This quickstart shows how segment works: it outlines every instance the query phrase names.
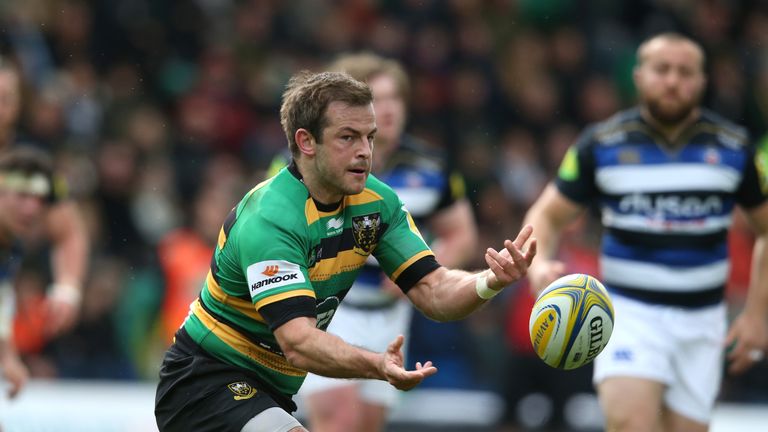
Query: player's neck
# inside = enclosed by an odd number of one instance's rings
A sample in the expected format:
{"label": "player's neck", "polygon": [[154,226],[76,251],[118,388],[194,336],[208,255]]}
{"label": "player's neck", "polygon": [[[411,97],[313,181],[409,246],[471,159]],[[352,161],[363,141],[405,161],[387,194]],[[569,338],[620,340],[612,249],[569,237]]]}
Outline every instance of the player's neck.
{"label": "player's neck", "polygon": [[676,147],[681,144],[678,140],[686,129],[694,123],[696,122],[700,115],[700,109],[697,107],[692,110],[687,117],[682,120],[675,123],[668,123],[662,122],[653,117],[646,107],[641,107],[641,114],[645,121],[658,133],[666,140],[668,144]]}
{"label": "player's neck", "polygon": [[301,159],[295,159],[296,168],[301,178],[302,182],[307,189],[311,197],[315,202],[331,206],[340,202],[344,197],[343,195],[329,191],[324,186],[316,172],[306,162]]}

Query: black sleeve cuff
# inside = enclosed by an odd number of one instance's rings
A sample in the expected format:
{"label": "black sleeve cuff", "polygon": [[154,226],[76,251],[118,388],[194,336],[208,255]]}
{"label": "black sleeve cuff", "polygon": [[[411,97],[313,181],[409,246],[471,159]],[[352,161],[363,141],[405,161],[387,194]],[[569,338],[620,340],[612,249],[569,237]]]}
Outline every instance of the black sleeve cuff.
{"label": "black sleeve cuff", "polygon": [[302,317],[308,317],[312,318],[316,317],[316,302],[314,298],[309,296],[297,296],[288,298],[263,306],[258,311],[265,320],[272,331],[289,321],[295,318]]}
{"label": "black sleeve cuff", "polygon": [[425,276],[440,267],[440,264],[435,259],[434,255],[428,255],[416,261],[401,273],[395,282],[405,294],[420,280]]}

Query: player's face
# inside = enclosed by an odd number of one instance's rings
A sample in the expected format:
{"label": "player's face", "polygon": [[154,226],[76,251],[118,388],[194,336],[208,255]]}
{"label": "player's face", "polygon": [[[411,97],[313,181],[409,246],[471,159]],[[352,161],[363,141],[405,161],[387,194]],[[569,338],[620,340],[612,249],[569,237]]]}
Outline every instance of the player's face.
{"label": "player's face", "polygon": [[7,70],[0,70],[0,130],[7,130],[13,127],[18,116],[20,101],[18,78],[15,73]]}
{"label": "player's face", "polygon": [[378,130],[377,136],[380,145],[387,143],[396,143],[399,139],[405,127],[406,111],[406,105],[400,93],[395,79],[386,74],[380,74],[369,79],[368,84],[372,91],[374,99],[374,108]]}
{"label": "player's face", "polygon": [[698,48],[690,42],[682,40],[672,40],[658,39],[649,43],[641,53],[642,63],[635,71],[634,78],[641,104],[645,106],[652,117],[657,121],[666,125],[673,125],[686,119],[699,104],[706,80],[702,68],[702,54]]}
{"label": "player's face", "polygon": [[316,145],[315,169],[322,199],[328,203],[338,201],[345,195],[353,195],[362,192],[371,168],[374,135],[376,134],[376,121],[372,105],[360,106],[350,106],[341,102],[333,102],[327,107],[326,114],[328,124],[323,130],[322,140]]}
{"label": "player's face", "polygon": [[39,195],[15,191],[4,189],[0,189],[0,206],[2,206],[3,220],[8,230],[15,235],[23,235],[29,232],[41,219],[46,206],[44,198]]}

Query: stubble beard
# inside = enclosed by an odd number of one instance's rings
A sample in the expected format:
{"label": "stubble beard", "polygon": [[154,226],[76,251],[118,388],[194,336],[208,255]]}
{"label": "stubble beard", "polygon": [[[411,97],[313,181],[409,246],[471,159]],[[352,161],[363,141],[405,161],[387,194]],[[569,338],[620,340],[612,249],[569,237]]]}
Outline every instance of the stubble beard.
{"label": "stubble beard", "polygon": [[676,108],[665,107],[660,100],[657,99],[653,100],[646,100],[645,103],[649,113],[655,120],[665,126],[674,126],[682,122],[689,117],[698,104],[698,99],[685,103],[678,104]]}

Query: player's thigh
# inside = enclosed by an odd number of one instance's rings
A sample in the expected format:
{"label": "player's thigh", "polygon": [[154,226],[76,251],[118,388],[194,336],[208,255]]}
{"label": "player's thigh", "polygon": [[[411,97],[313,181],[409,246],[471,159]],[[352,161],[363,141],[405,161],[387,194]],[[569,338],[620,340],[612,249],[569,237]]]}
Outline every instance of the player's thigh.
{"label": "player's thigh", "polygon": [[360,421],[361,411],[361,402],[357,385],[352,381],[346,381],[346,385],[339,385],[327,388],[321,391],[317,391],[305,396],[309,424],[313,432],[334,431],[355,431]]}
{"label": "player's thigh", "polygon": [[667,432],[707,432],[709,428],[708,423],[703,423],[680,414],[667,408],[664,411],[662,424],[664,425],[663,430]]}
{"label": "player's thigh", "polygon": [[642,378],[615,376],[604,379],[598,384],[597,390],[601,407],[606,420],[607,430],[624,431],[653,431],[660,425],[663,395],[665,387],[663,383]]}

